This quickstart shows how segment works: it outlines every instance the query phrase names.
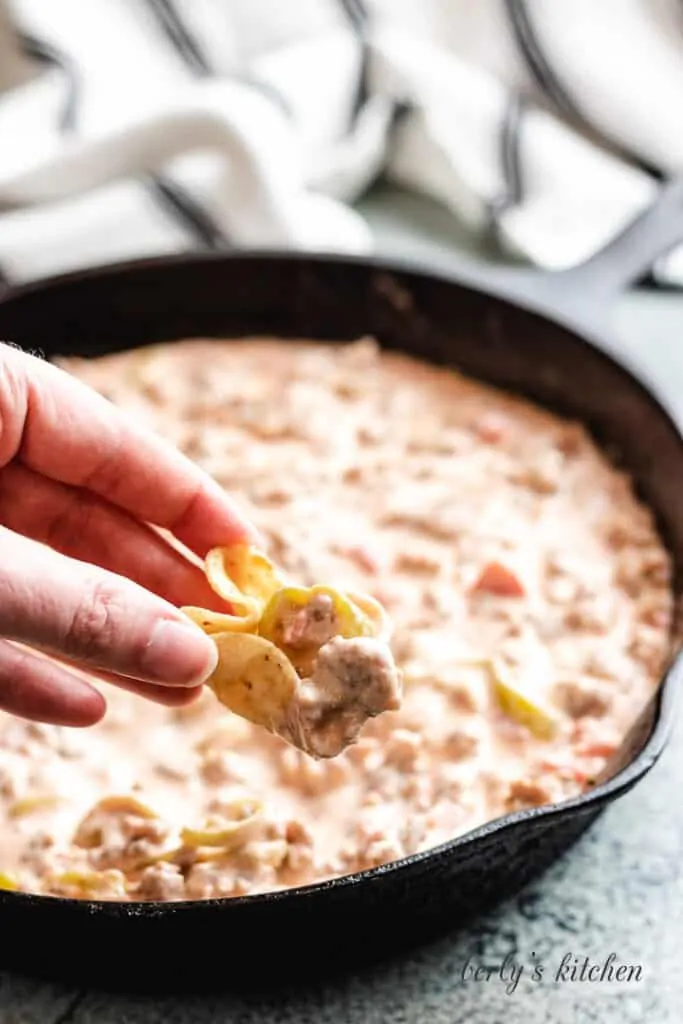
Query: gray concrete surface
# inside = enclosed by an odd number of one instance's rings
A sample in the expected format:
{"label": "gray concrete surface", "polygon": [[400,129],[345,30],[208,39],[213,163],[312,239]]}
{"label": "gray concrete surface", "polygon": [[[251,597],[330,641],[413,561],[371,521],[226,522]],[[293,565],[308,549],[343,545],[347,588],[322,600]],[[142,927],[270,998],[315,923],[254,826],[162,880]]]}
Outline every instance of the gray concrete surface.
{"label": "gray concrete surface", "polygon": [[[283,998],[244,998],[224,997],[154,999],[104,995],[94,991],[77,991],[0,973],[0,1024],[309,1024],[585,1024],[673,1024],[680,1021],[683,1005],[683,974],[679,952],[683,947],[683,880],[680,867],[683,844],[683,721],[666,754],[646,780],[607,812],[582,841],[535,886],[457,938],[446,939],[406,959],[366,974]],[[614,307],[614,323],[628,356],[642,366],[667,399],[683,412],[683,295],[639,291],[627,294]],[[399,256],[412,255],[444,270],[455,270],[475,251],[464,234],[439,208],[384,189],[363,204],[375,227],[381,252]],[[579,981],[560,969],[565,956],[602,965],[610,955],[634,968],[631,981]],[[490,980],[474,980],[471,968],[491,966]],[[534,979],[535,964],[543,966],[542,977]],[[515,985],[510,975],[524,968]]]}

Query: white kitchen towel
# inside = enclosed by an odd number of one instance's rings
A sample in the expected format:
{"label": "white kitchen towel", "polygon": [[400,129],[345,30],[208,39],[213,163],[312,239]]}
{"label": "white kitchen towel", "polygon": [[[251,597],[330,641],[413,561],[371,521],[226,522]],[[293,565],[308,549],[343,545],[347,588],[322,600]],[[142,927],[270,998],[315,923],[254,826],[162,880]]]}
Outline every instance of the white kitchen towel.
{"label": "white kitchen towel", "polygon": [[[379,176],[435,198],[473,231],[492,233],[504,252],[545,268],[560,269],[585,260],[652,200],[662,180],[683,171],[683,3],[679,0],[0,0],[0,271],[12,282],[120,259],[203,248],[260,247],[360,253],[372,251],[372,233],[352,205]],[[657,279],[683,284],[683,247],[657,262]]]}

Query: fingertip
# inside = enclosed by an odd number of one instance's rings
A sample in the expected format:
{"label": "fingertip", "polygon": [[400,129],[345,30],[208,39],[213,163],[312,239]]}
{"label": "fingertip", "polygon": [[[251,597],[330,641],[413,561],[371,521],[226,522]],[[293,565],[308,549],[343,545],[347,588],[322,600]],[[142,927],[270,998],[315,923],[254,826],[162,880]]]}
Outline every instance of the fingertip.
{"label": "fingertip", "polygon": [[174,532],[177,538],[202,558],[212,548],[236,544],[263,545],[263,539],[255,526],[226,491],[213,478],[209,478],[200,500],[196,502],[189,516],[181,523],[176,525]]}
{"label": "fingertip", "polygon": [[237,524],[238,528],[235,540],[247,544],[259,547],[264,546],[264,538],[254,525],[245,518],[240,516]]}
{"label": "fingertip", "polygon": [[60,664],[36,652],[25,650],[6,641],[0,641],[0,709],[28,720],[66,727],[86,727],[94,725],[102,719],[106,711],[106,701],[102,694],[88,681],[71,672]]}
{"label": "fingertip", "polygon": [[21,708],[11,708],[14,712],[31,719],[59,726],[75,728],[86,728],[95,725],[103,719],[107,709],[106,700],[100,692],[90,684],[74,676],[68,678],[60,673],[60,678],[55,677],[45,685],[42,682],[26,695],[26,700]]}
{"label": "fingertip", "polygon": [[249,546],[264,550],[266,545],[265,538],[252,523],[233,512],[233,523],[231,529],[223,532],[220,536],[220,542],[212,544],[211,547],[226,547],[236,545],[242,545]]}
{"label": "fingertip", "polygon": [[68,727],[83,728],[95,725],[103,719],[108,707],[104,696],[91,682],[56,667],[59,673],[54,676],[48,688],[42,685],[35,694],[36,700],[35,710],[48,721],[54,724]]}
{"label": "fingertip", "polygon": [[105,716],[107,709],[106,700],[99,690],[89,684],[84,683],[82,691],[78,694],[78,698],[69,709],[70,720],[58,723],[75,727],[88,727],[98,724]]}

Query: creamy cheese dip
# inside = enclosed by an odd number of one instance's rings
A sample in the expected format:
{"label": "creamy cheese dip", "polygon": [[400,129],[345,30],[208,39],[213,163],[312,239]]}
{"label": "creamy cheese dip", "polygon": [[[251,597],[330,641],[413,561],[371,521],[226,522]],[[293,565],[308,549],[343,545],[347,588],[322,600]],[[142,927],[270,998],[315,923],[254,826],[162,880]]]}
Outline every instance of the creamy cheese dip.
{"label": "creamy cheese dip", "polygon": [[[183,710],[170,710],[108,688],[109,712],[102,724],[78,731],[0,717],[0,870],[19,873],[21,887],[42,893],[122,899],[194,899],[274,890],[365,869],[423,850],[519,807],[558,801],[589,787],[652,694],[668,654],[672,604],[669,560],[647,509],[635,498],[628,478],[610,465],[580,426],[450,371],[379,350],[372,340],[337,346],[256,338],[239,341],[194,340],[62,365],[183,450],[234,495],[266,539],[268,555],[304,585],[325,581],[374,595],[393,619],[392,651],[403,672],[403,706],[369,721],[356,744],[336,758],[319,762],[223,709],[210,691]],[[499,687],[501,670],[531,701],[530,730]],[[222,846],[202,846],[196,832],[203,829],[231,836]]]}

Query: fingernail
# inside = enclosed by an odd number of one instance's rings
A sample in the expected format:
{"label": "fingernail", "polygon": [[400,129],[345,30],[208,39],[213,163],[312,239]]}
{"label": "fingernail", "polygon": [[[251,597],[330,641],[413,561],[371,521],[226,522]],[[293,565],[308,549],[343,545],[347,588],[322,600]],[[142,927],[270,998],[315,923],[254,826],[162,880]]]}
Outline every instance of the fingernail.
{"label": "fingernail", "polygon": [[159,620],[154,627],[148,644],[143,656],[142,667],[147,679],[167,685],[188,686],[195,686],[204,682],[215,670],[218,660],[217,646],[197,627],[190,623],[185,624],[172,620]]}

